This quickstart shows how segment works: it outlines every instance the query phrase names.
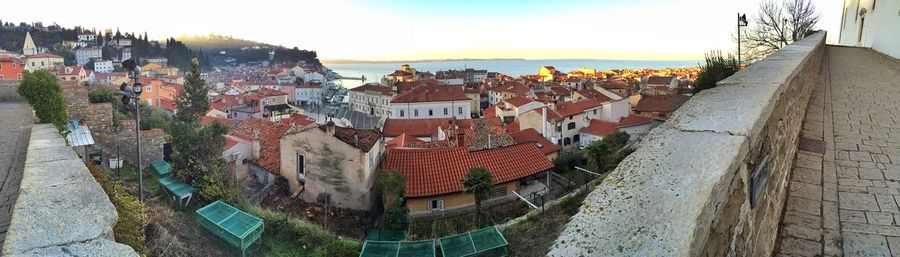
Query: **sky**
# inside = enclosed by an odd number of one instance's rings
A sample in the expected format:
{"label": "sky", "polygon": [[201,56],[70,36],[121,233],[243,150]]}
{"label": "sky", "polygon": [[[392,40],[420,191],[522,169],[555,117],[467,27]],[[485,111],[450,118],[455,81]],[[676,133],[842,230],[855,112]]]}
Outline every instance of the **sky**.
{"label": "sky", "polygon": [[[586,59],[667,60],[698,60],[711,50],[733,51],[736,45],[731,39],[736,30],[735,17],[737,13],[748,13],[748,17],[757,13],[760,0],[579,0],[557,1],[515,0],[456,0],[444,1],[422,0],[330,0],[326,1],[308,0],[199,1],[181,0],[129,1],[96,0],[73,5],[71,1],[43,0],[38,8],[32,1],[9,1],[0,11],[2,21],[56,23],[68,27],[79,25],[88,28],[118,28],[123,32],[147,32],[150,38],[162,39],[169,36],[219,34],[290,47],[315,50],[322,60],[404,60],[466,58]],[[829,31],[829,41],[837,36],[843,0],[813,0],[822,18],[818,27]]]}

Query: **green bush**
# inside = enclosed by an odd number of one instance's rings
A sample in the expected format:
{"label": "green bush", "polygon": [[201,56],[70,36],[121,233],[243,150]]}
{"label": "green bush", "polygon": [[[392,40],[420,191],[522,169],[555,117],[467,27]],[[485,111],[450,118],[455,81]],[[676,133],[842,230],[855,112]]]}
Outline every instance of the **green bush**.
{"label": "green bush", "polygon": [[713,52],[705,55],[705,64],[701,65],[701,70],[694,82],[694,87],[693,89],[695,93],[707,89],[715,87],[717,82],[722,80],[732,75],[741,69],[735,57],[729,54],[726,58],[722,56],[721,52]]}
{"label": "green bush", "polygon": [[261,256],[321,256],[348,257],[357,256],[361,250],[361,244],[356,241],[342,239],[324,230],[319,226],[281,212],[272,211],[244,203],[241,209],[262,219],[265,224],[264,230],[261,240],[262,251]]}
{"label": "green bush", "polygon": [[58,82],[57,77],[45,70],[39,70],[34,72],[25,72],[22,82],[17,89],[17,93],[27,100],[42,123],[53,123],[60,131],[64,131],[67,120],[66,109],[66,101]]}
{"label": "green bush", "polygon": [[101,103],[112,102],[117,99],[113,93],[107,86],[102,86],[92,91],[88,95],[90,103]]}
{"label": "green bush", "polygon": [[148,217],[145,205],[136,197],[130,194],[127,188],[120,183],[110,179],[109,175],[92,163],[86,163],[91,173],[101,186],[109,197],[118,214],[118,221],[113,230],[117,242],[131,246],[136,251],[141,255],[146,256],[148,252],[145,243],[144,229],[148,224]]}

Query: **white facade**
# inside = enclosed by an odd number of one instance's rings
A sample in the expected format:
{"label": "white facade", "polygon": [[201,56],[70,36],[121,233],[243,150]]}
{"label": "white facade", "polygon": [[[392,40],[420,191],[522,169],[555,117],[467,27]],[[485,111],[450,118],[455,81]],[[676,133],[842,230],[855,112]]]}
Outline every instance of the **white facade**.
{"label": "white facade", "polygon": [[92,59],[90,58],[102,58],[102,49],[100,48],[96,48],[90,47],[88,48],[83,48],[76,50],[76,61],[79,65],[83,65],[87,63]]}
{"label": "white facade", "polygon": [[359,92],[361,91],[350,90],[348,97],[350,102],[351,110],[376,116],[383,117],[390,117],[390,100],[392,99],[392,95],[386,95],[378,91],[367,91]]}
{"label": "white facade", "polygon": [[618,122],[621,118],[629,116],[631,107],[626,99],[620,99],[622,100],[604,102],[600,109],[600,115],[596,118],[606,121]]}
{"label": "white facade", "polygon": [[124,61],[130,59],[132,55],[130,49],[124,49],[122,52],[121,61]]}
{"label": "white facade", "polygon": [[114,69],[112,61],[106,60],[108,61],[98,61],[94,63],[94,71],[97,72],[103,73],[112,72]]}
{"label": "white facade", "polygon": [[47,70],[51,68],[54,64],[59,63],[63,63],[64,59],[58,56],[40,55],[36,55],[34,56],[30,56],[26,57],[26,64],[25,69],[29,71],[35,71],[39,69],[43,69]]}
{"label": "white facade", "polygon": [[96,40],[96,35],[94,34],[79,34],[78,37],[78,41],[81,42],[95,42]]}
{"label": "white facade", "polygon": [[471,105],[470,100],[466,99],[467,100],[462,100],[438,102],[425,102],[403,103],[390,103],[390,117],[394,119],[416,119],[439,118],[449,118],[454,117],[458,119],[470,119],[471,115]]}
{"label": "white facade", "polygon": [[839,44],[846,45],[868,47],[892,57],[900,59],[900,24],[900,1],[892,0],[844,0],[843,14],[839,39]]}
{"label": "white facade", "polygon": [[451,85],[460,85],[465,83],[464,78],[443,78],[441,79],[436,79],[439,83]]}
{"label": "white facade", "polygon": [[322,93],[322,87],[296,87],[294,94],[295,101],[299,102],[303,105],[308,105],[314,103],[318,103],[321,101]]}
{"label": "white facade", "polygon": [[303,78],[304,82],[324,83],[325,81],[325,77],[322,73],[318,72],[311,72],[303,75]]}

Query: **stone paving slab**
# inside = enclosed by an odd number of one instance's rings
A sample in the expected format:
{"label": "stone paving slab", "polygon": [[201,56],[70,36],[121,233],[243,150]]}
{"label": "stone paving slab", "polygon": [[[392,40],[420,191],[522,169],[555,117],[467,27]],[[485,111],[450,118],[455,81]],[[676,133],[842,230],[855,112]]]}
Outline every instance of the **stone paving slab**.
{"label": "stone paving slab", "polygon": [[33,115],[29,105],[22,102],[0,102],[0,121],[0,245],[2,245],[6,237],[12,213],[13,207],[17,199],[24,166],[24,162],[31,133]]}
{"label": "stone paving slab", "polygon": [[[810,101],[802,132],[805,137],[824,139],[826,151],[821,157],[798,151],[788,193],[787,206],[780,228],[777,256],[900,256],[900,173],[900,88],[895,80],[900,74],[900,62],[868,49],[828,46],[826,50],[823,73]],[[817,206],[822,209],[813,210]]]}

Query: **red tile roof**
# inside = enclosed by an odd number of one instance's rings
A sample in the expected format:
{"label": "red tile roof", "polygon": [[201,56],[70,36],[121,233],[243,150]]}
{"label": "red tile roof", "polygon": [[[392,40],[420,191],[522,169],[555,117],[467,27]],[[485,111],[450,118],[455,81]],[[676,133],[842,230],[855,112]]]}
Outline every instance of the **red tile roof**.
{"label": "red tile roof", "polygon": [[661,77],[659,76],[650,76],[647,81],[648,86],[649,85],[667,85],[671,83],[676,77],[672,76]]}
{"label": "red tile roof", "polygon": [[[335,127],[334,137],[348,144],[365,152],[367,152],[380,140],[381,136],[378,132],[370,129],[349,128],[339,127]],[[318,128],[323,131],[326,131],[326,125],[323,125]]]}
{"label": "red tile roof", "polygon": [[374,91],[386,96],[392,96],[393,94],[392,90],[390,87],[384,86],[377,84],[366,84],[361,86],[350,89],[352,91],[361,92]]}
{"label": "red tile roof", "polygon": [[395,96],[391,101],[391,103],[406,103],[429,102],[453,101],[468,100],[472,100],[466,96],[461,85],[445,85],[429,84],[427,85],[419,86]]}
{"label": "red tile roof", "polygon": [[46,53],[38,53],[38,54],[26,56],[26,59],[33,58],[64,58],[62,56]]}
{"label": "red tile roof", "polygon": [[387,141],[385,144],[385,149],[391,149],[401,147],[408,147],[408,146],[421,144],[425,142],[415,137],[408,135],[404,133],[397,137]]}
{"label": "red tile roof", "polygon": [[210,116],[203,116],[201,119],[201,124],[206,125],[210,125],[214,122],[217,122],[222,125],[229,125],[229,120],[225,118],[214,117]]}
{"label": "red tile roof", "polygon": [[504,101],[509,104],[516,107],[520,107],[526,104],[533,102],[534,100],[531,99],[526,97],[516,96],[518,97],[514,97],[504,100]]}
{"label": "red tile roof", "polygon": [[564,96],[570,95],[571,93],[571,89],[568,88],[563,86],[550,86],[552,87],[548,87],[555,95]]}
{"label": "red tile roof", "polygon": [[589,99],[576,102],[563,102],[556,104],[556,107],[554,111],[561,118],[572,116],[583,112],[586,110],[600,106],[603,102],[599,100],[595,99]]}
{"label": "red tile roof", "polygon": [[615,122],[604,121],[597,119],[593,119],[590,121],[590,125],[581,129],[580,132],[597,136],[602,137],[612,133],[616,131],[619,124]]}
{"label": "red tile roof", "polygon": [[562,148],[560,146],[553,143],[542,136],[533,128],[529,128],[527,129],[518,131],[510,133],[509,134],[517,144],[528,143],[532,143],[536,144],[545,155],[557,152]]}
{"label": "red tile roof", "polygon": [[680,95],[665,95],[663,96],[642,96],[634,108],[635,111],[644,112],[668,112],[676,110],[680,106],[689,99],[689,97]]}
{"label": "red tile roof", "polygon": [[176,109],[176,105],[174,101],[164,98],[159,98],[160,108],[174,112]]}
{"label": "red tile roof", "polygon": [[295,126],[301,127],[313,124],[315,124],[315,121],[310,120],[310,117],[302,114],[296,113],[295,113],[291,115],[290,119],[286,119],[282,121],[287,122],[289,122],[287,123],[293,122]]}
{"label": "red tile roof", "polygon": [[259,95],[264,96],[277,96],[288,95],[288,93],[268,88],[263,88],[255,92]]}
{"label": "red tile roof", "polygon": [[452,118],[435,118],[431,119],[388,119],[385,121],[383,133],[387,136],[395,137],[404,134],[417,137],[428,137],[437,133],[438,128],[448,126],[452,120]]}
{"label": "red tile roof", "polygon": [[611,101],[612,99],[595,89],[591,88],[586,88],[588,89],[584,89],[575,91],[575,93],[576,93],[586,98],[599,100],[602,102]]}
{"label": "red tile roof", "polygon": [[270,172],[274,174],[280,174],[280,139],[290,127],[290,125],[272,122],[267,120],[252,117],[240,122],[235,128],[231,130],[230,134],[252,142],[254,130],[259,131],[260,153],[260,157],[253,162]]}
{"label": "red tile roof", "polygon": [[232,147],[238,143],[239,142],[229,137],[225,137],[226,141],[225,147],[223,149],[227,150],[228,149]]}
{"label": "red tile roof", "polygon": [[631,116],[624,117],[620,119],[619,123],[619,127],[626,127],[650,123],[653,119],[652,117],[637,115],[629,115]]}
{"label": "red tile roof", "polygon": [[498,93],[504,92],[514,94],[525,94],[531,91],[529,87],[521,83],[514,81],[505,81],[502,85],[492,88],[491,90]]}
{"label": "red tile roof", "polygon": [[486,168],[493,176],[494,183],[498,184],[513,181],[539,173],[554,167],[535,144],[519,144],[511,146],[471,152],[462,147],[424,149],[398,148],[389,150],[385,161],[384,170],[397,170],[406,177],[406,187],[404,193],[406,197],[423,197],[447,194],[464,191],[460,180],[471,168],[482,167]]}

